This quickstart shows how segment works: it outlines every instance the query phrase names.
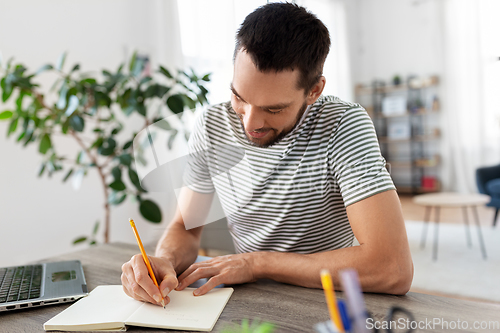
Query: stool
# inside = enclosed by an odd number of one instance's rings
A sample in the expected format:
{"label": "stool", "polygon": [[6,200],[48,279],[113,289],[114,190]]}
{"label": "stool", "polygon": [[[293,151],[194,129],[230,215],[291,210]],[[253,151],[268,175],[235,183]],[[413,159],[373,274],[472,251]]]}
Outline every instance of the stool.
{"label": "stool", "polygon": [[467,212],[467,207],[470,207],[473,213],[477,227],[480,246],[483,258],[487,259],[486,251],[483,239],[478,215],[476,207],[484,205],[490,201],[490,197],[482,194],[463,194],[447,192],[443,192],[441,193],[435,193],[419,195],[415,196],[413,200],[415,204],[421,205],[426,207],[424,219],[424,224],[421,242],[421,248],[425,247],[427,232],[427,227],[430,220],[430,214],[433,207],[435,210],[435,225],[433,251],[433,260],[437,260],[438,240],[439,215],[441,207],[454,208],[462,208],[463,212],[466,234],[468,245],[470,247],[472,246]]}

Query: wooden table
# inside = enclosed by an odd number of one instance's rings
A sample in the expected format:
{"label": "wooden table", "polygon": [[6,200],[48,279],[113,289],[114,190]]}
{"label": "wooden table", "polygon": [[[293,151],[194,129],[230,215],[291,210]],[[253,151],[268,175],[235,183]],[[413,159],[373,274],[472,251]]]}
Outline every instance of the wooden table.
{"label": "wooden table", "polygon": [[427,207],[424,218],[424,226],[421,241],[421,248],[424,248],[427,234],[427,227],[430,220],[430,214],[433,207],[435,211],[435,225],[433,251],[433,260],[437,260],[438,244],[439,218],[440,209],[443,207],[450,208],[462,208],[463,212],[466,234],[468,245],[470,248],[472,246],[468,220],[468,216],[467,209],[468,207],[472,210],[477,228],[480,247],[484,259],[487,259],[486,249],[482,235],[479,219],[476,206],[483,206],[490,201],[490,197],[482,194],[463,194],[451,192],[442,192],[440,193],[432,193],[415,196],[413,200],[416,204]]}
{"label": "wooden table", "polygon": [[[314,324],[328,319],[329,317],[324,295],[322,290],[304,288],[261,279],[258,282],[233,286],[235,290],[212,332],[218,332],[231,323],[240,323],[243,318],[257,318],[275,323],[277,327],[277,332],[312,332]],[[432,321],[436,318],[450,322],[459,320],[468,322],[471,328],[459,332],[499,332],[500,330],[471,330],[474,321],[496,321],[500,326],[500,305],[461,300],[410,292],[404,296],[399,296],[376,294],[365,294],[365,300],[368,309],[376,320],[382,320],[390,306],[399,305],[412,311],[417,321]],[[62,260],[79,259],[82,263],[90,291],[98,285],[111,284],[120,284],[121,265],[138,252],[137,245],[119,244],[102,245],[85,250],[64,255],[51,259]],[[17,311],[0,313],[0,332],[43,332],[43,323],[69,306],[68,304],[62,304]],[[136,327],[129,327],[130,332],[173,332],[164,330],[158,330]],[[451,332],[455,330],[443,330],[439,326],[429,330],[417,330],[417,332]],[[337,292],[338,298],[345,298],[342,292]],[[150,254],[155,250],[149,248]]]}

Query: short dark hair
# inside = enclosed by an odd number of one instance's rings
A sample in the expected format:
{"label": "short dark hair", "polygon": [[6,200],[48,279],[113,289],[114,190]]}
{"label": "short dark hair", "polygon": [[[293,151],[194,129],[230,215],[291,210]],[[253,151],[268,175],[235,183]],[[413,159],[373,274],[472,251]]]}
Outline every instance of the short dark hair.
{"label": "short dark hair", "polygon": [[247,16],[237,32],[234,59],[240,50],[246,51],[251,57],[257,68],[263,72],[273,70],[277,72],[289,69],[293,70],[298,69],[300,73],[298,85],[299,90],[304,88],[306,95],[318,81],[322,74],[324,64],[330,48],[330,39],[328,29],[315,15],[309,12],[304,8],[292,3],[271,3],[258,8]]}

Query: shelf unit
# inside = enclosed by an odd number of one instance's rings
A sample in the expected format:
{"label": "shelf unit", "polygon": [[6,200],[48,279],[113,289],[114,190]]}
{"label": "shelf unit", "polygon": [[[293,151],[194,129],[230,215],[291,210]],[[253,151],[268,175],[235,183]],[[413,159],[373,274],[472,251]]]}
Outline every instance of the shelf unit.
{"label": "shelf unit", "polygon": [[357,85],[355,91],[356,102],[360,103],[367,111],[373,121],[379,142],[382,154],[386,160],[388,169],[399,193],[409,193],[414,194],[440,191],[439,171],[441,160],[439,149],[440,132],[439,125],[439,101],[437,96],[438,82],[437,77],[432,77],[425,80],[418,80],[418,84],[415,84],[415,78],[410,78],[408,83],[397,85],[388,85],[380,81],[375,81],[368,85]]}

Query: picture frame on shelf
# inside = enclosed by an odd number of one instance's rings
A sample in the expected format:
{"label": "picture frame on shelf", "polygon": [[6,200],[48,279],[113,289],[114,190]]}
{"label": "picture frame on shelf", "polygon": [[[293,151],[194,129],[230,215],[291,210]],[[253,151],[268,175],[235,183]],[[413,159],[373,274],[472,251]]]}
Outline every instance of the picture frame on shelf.
{"label": "picture frame on shelf", "polygon": [[399,95],[397,96],[387,96],[382,99],[382,114],[385,116],[394,116],[403,115],[407,113],[407,100],[406,96]]}

